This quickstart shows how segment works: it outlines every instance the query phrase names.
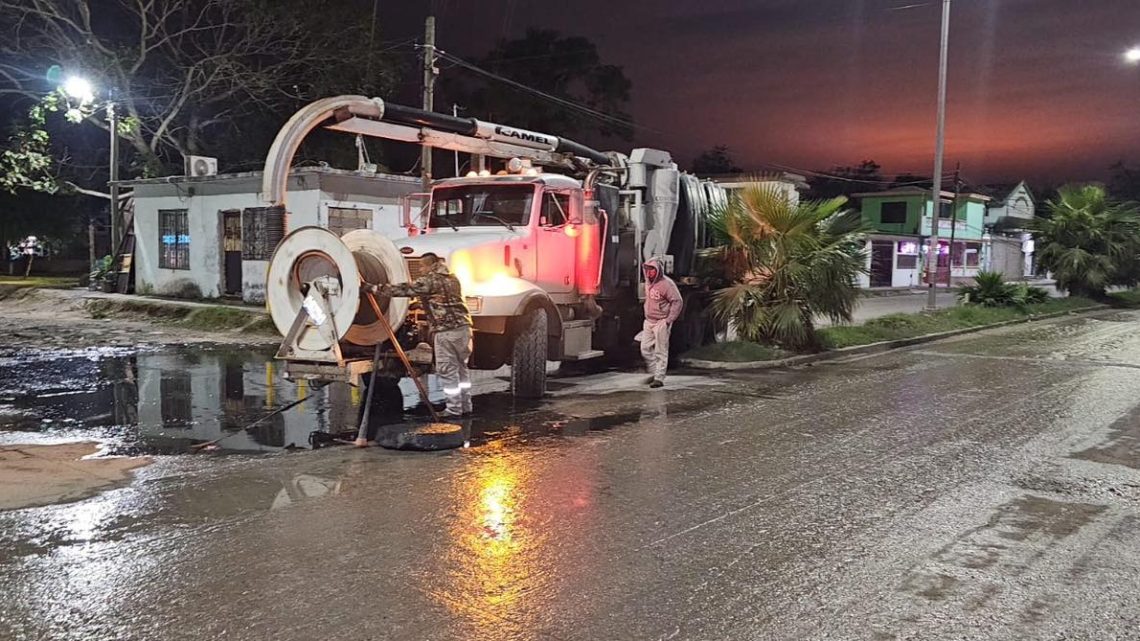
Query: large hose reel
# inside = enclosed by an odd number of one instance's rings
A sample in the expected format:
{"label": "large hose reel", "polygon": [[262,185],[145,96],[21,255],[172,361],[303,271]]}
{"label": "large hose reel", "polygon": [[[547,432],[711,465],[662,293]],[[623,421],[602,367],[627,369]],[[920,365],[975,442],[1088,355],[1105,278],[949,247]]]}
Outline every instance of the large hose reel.
{"label": "large hose reel", "polygon": [[[362,295],[362,281],[373,284],[408,282],[408,269],[401,254],[392,241],[381,234],[368,229],[354,230],[340,237],[322,227],[302,227],[288,234],[277,247],[270,261],[267,280],[266,299],[274,324],[287,341],[281,347],[288,358],[326,360],[328,354],[335,354],[335,360],[340,360],[340,341],[363,347],[379,345],[389,339],[387,331],[369,303]],[[379,297],[379,306],[392,328],[398,328],[404,321],[408,308],[408,299]]]}

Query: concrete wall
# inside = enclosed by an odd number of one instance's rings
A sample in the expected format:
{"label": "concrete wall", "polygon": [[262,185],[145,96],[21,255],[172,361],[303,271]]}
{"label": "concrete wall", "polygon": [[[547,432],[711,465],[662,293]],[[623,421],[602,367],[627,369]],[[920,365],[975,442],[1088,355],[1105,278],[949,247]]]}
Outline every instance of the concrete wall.
{"label": "concrete wall", "polygon": [[737,193],[751,187],[756,186],[765,189],[773,188],[782,192],[792,204],[798,204],[800,200],[800,195],[795,183],[781,180],[760,180],[756,181],[736,182],[718,182],[717,184],[724,189],[730,195]]}
{"label": "concrete wall", "polygon": [[[256,193],[234,193],[183,195],[154,195],[145,193],[153,186],[140,184],[136,189],[134,226],[136,235],[136,245],[134,257],[136,272],[136,291],[176,296],[190,284],[196,285],[204,298],[221,297],[223,283],[223,257],[221,239],[221,211],[265,206]],[[175,210],[186,209],[188,214],[190,270],[160,268],[159,263],[159,210]],[[317,224],[319,207],[319,191],[290,192],[290,210],[289,227]],[[249,265],[243,264],[243,293],[248,286],[263,293],[267,261],[246,261]]]}
{"label": "concrete wall", "polygon": [[1012,238],[994,237],[991,242],[988,270],[1002,273],[1009,280],[1023,279],[1024,265],[1024,256],[1022,252],[1022,243],[1020,239]]}

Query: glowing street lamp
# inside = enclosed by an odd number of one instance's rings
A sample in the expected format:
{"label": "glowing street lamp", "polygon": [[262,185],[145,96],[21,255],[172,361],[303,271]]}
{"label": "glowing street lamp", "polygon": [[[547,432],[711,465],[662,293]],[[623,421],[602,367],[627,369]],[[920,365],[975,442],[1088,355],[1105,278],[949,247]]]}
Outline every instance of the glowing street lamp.
{"label": "glowing street lamp", "polygon": [[1124,60],[1132,64],[1140,64],[1140,46],[1131,48],[1124,53]]}
{"label": "glowing street lamp", "polygon": [[[109,124],[110,138],[109,178],[110,186],[110,208],[112,253],[117,253],[120,233],[118,172],[119,158],[118,133],[119,121],[113,94],[105,104]],[[91,82],[81,76],[68,76],[60,87],[67,96],[78,101],[82,107],[95,102],[95,91]],[[82,118],[81,110],[69,111],[68,117],[78,120]]]}
{"label": "glowing street lamp", "polygon": [[71,76],[65,80],[62,86],[63,91],[70,97],[76,99],[83,105],[94,102],[94,90],[92,84],[84,78],[77,76]]}

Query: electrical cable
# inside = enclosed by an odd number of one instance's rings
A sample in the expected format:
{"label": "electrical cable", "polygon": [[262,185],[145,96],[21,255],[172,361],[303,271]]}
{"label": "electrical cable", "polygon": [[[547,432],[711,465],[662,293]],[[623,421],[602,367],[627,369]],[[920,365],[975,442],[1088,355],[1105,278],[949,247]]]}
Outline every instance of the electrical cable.
{"label": "electrical cable", "polygon": [[[873,185],[896,186],[903,186],[922,185],[932,181],[928,179],[904,182],[897,182],[893,180],[877,180],[861,179],[836,175],[813,170],[808,170],[789,166],[778,163],[768,162],[762,164],[782,170],[814,177],[825,178],[838,181]],[[943,176],[943,180],[951,179],[954,175],[951,173]]]}
{"label": "electrical cable", "polygon": [[658,130],[648,127],[598,111],[567,99],[550,94],[484,69],[437,48],[436,53],[440,57],[462,67],[491,79],[496,80],[517,89],[545,99],[566,108],[574,110],[591,117],[613,124],[658,133],[663,133]]}

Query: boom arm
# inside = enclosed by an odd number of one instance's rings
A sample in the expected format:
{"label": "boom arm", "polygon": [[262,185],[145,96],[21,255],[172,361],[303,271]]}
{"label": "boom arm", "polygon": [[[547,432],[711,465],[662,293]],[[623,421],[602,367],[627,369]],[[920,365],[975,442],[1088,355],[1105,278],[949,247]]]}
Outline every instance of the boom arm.
{"label": "boom arm", "polygon": [[263,175],[262,198],[273,205],[283,205],[287,187],[287,179],[294,155],[305,137],[314,129],[333,119],[325,128],[335,131],[418,144],[448,150],[500,158],[526,158],[543,165],[573,168],[583,166],[580,158],[605,167],[613,163],[610,156],[570,140],[549,135],[472,119],[465,119],[393,104],[386,104],[381,98],[347,95],[319,100],[299,110],[279,132],[268,154]]}

